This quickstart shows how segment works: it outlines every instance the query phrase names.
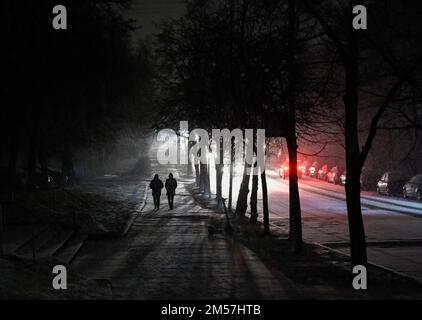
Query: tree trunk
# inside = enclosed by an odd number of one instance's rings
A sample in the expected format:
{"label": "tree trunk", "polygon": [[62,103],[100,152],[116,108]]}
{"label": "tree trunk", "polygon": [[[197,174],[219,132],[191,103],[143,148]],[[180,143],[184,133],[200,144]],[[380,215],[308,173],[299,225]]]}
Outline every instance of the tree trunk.
{"label": "tree trunk", "polygon": [[245,160],[243,175],[241,185],[240,185],[238,198],[237,200],[235,213],[241,216],[245,216],[245,215],[247,208],[247,200],[249,192],[249,186],[250,176],[247,171],[248,171],[248,166]]}
{"label": "tree trunk", "polygon": [[302,229],[301,212],[299,192],[298,184],[297,165],[297,150],[296,137],[294,136],[287,138],[287,144],[289,155],[289,215],[290,223],[289,238],[293,243],[294,249],[297,253],[302,249]]}
{"label": "tree trunk", "polygon": [[215,164],[216,176],[216,197],[217,199],[221,199],[222,195],[222,186],[223,170],[222,165],[217,164],[216,166]]}
{"label": "tree trunk", "polygon": [[266,177],[266,171],[264,170],[261,174],[262,193],[263,199],[263,216],[264,230],[265,234],[270,234],[269,217],[268,197],[268,193]]}
{"label": "tree trunk", "polygon": [[257,207],[258,193],[258,175],[254,174],[252,177],[252,188],[250,200],[251,213],[250,222],[252,223],[256,223],[258,219],[258,211]]}
{"label": "tree trunk", "polygon": [[207,163],[200,163],[199,168],[200,166],[200,189],[202,193],[206,193],[207,191],[207,178],[208,172],[207,167]]}
{"label": "tree trunk", "polygon": [[[360,189],[360,178],[361,170],[358,168],[354,168],[348,164],[347,168],[346,197],[348,216],[350,240],[352,262],[353,266],[358,265],[367,265],[367,260],[366,243],[363,219],[361,210]],[[345,162],[354,161],[347,158]]]}
{"label": "tree trunk", "polygon": [[219,159],[220,160],[218,164],[215,165],[216,173],[216,196],[219,202],[221,200],[222,196],[222,184],[224,165],[224,155],[223,144],[221,140],[220,142],[220,146],[219,150],[220,154]]}
{"label": "tree trunk", "polygon": [[194,155],[194,160],[193,158],[194,163],[195,173],[195,178],[196,184],[199,188],[201,193],[202,191],[202,182],[201,167],[200,160],[199,162],[200,157],[200,153],[198,150],[198,153]]}
{"label": "tree trunk", "polygon": [[231,159],[230,163],[230,167],[229,172],[230,170],[229,177],[229,192],[228,207],[228,211],[231,212],[232,212],[233,192],[233,179],[234,161],[235,163],[234,154],[234,138],[232,138],[231,141],[231,151],[230,155]]}
{"label": "tree trunk", "polygon": [[[258,219],[258,211],[257,207],[258,197],[258,184],[259,182],[258,175],[254,173],[252,177],[252,188],[250,200],[251,212],[250,222],[252,223],[256,223]],[[254,129],[253,142],[253,151],[256,156],[257,153],[257,136],[255,135],[255,131]],[[254,163],[254,166],[258,164]]]}
{"label": "tree trunk", "polygon": [[211,165],[209,161],[207,161],[207,168],[206,183],[206,187],[208,196],[211,197],[211,181],[210,177],[211,171]]}
{"label": "tree trunk", "polygon": [[[361,156],[359,144],[358,121],[358,47],[356,32],[350,23],[349,32],[349,46],[350,54],[344,58],[346,88],[344,97],[345,113],[345,134],[346,156],[347,176],[346,187],[346,198],[348,213],[351,253],[352,265],[367,265],[366,241],[360,199],[360,177],[363,164],[361,160]],[[350,15],[350,21],[352,21],[352,15]],[[354,1],[351,1],[352,6]]]}
{"label": "tree trunk", "polygon": [[201,183],[199,182],[201,182],[200,173],[200,168],[199,164],[194,164],[195,174],[195,181],[197,186],[200,187],[201,187]]}
{"label": "tree trunk", "polygon": [[[348,43],[344,44],[336,35],[322,16],[315,14],[329,36],[334,42],[341,56],[345,72],[345,93],[343,99],[345,107],[345,138],[346,160],[347,176],[345,190],[346,188],[346,199],[348,215],[352,265],[363,265],[367,264],[366,242],[360,199],[360,177],[364,161],[366,157],[365,152],[361,153],[359,145],[358,116],[358,64],[359,54],[357,32],[352,25],[353,16],[352,8],[359,3],[355,0],[351,0],[349,9],[348,22],[349,27],[348,36]],[[303,1],[308,8],[315,12],[307,1]],[[393,92],[399,88],[393,88]],[[365,144],[363,149],[365,150]]]}
{"label": "tree trunk", "polygon": [[187,174],[190,178],[193,174],[193,167],[192,169],[193,165],[192,160],[190,156],[191,149],[192,149],[193,145],[190,140],[188,143],[188,161]]}
{"label": "tree trunk", "polygon": [[350,60],[346,69],[346,93],[344,97],[345,111],[345,133],[347,178],[345,187],[346,191],[346,198],[348,213],[351,253],[352,265],[366,265],[367,259],[365,233],[361,209],[360,192],[360,177],[362,169],[358,137],[358,119],[357,66],[356,61]]}
{"label": "tree trunk", "polygon": [[297,167],[297,149],[296,126],[296,63],[295,59],[296,47],[296,7],[295,0],[289,0],[289,39],[288,44],[289,48],[288,57],[288,85],[289,89],[288,104],[288,111],[289,129],[286,137],[289,156],[289,204],[290,231],[289,238],[293,243],[294,251],[299,252],[302,247],[302,229],[300,201],[298,184]]}

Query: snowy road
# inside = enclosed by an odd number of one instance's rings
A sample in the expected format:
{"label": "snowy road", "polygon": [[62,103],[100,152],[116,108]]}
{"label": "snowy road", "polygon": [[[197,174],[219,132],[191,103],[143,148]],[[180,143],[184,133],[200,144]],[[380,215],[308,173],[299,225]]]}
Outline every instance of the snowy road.
{"label": "snowy road", "polygon": [[[417,209],[420,204],[415,202],[384,198],[367,193],[363,193],[362,206],[368,244],[368,256],[370,261],[416,278],[422,282],[422,218],[421,211]],[[331,185],[321,181],[304,179],[300,183],[300,192],[303,222],[303,233],[305,240],[324,244],[341,251],[348,253],[348,244],[349,236],[346,205],[343,187]],[[281,179],[276,172],[269,172],[268,177],[271,219],[274,229],[288,232],[288,182]],[[406,214],[397,211],[411,211]]]}

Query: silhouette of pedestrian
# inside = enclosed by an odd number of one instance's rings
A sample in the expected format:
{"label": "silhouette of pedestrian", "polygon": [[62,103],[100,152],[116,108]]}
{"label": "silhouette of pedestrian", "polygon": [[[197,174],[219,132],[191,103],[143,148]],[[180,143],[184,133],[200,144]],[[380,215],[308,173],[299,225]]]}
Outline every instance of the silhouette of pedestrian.
{"label": "silhouette of pedestrian", "polygon": [[173,208],[173,203],[176,187],[177,189],[177,183],[176,179],[173,178],[173,174],[171,173],[170,173],[168,178],[165,183],[165,187],[167,191],[168,202],[169,204],[169,209],[172,210]]}
{"label": "silhouette of pedestrian", "polygon": [[152,193],[154,201],[154,205],[155,209],[159,210],[160,209],[160,205],[161,189],[163,188],[163,184],[161,180],[159,178],[158,174],[155,174],[154,178],[150,183],[150,189],[152,189]]}

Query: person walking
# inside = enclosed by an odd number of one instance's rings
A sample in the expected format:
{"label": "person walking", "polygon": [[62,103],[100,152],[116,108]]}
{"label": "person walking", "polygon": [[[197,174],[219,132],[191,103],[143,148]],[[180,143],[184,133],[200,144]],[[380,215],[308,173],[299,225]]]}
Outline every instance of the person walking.
{"label": "person walking", "polygon": [[167,191],[167,193],[169,208],[171,211],[173,208],[173,203],[174,199],[175,191],[177,187],[177,183],[176,179],[173,178],[173,174],[171,173],[170,173],[168,178],[165,183],[165,187]]}
{"label": "person walking", "polygon": [[158,210],[160,209],[160,205],[161,189],[163,188],[163,184],[161,180],[159,178],[158,174],[155,174],[154,178],[150,183],[150,189],[152,189],[152,193],[154,201],[154,209]]}

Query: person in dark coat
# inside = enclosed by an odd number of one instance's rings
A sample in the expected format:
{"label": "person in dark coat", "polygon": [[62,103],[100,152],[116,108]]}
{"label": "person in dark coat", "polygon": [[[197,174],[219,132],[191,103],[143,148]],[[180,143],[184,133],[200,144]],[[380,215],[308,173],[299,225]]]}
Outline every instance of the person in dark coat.
{"label": "person in dark coat", "polygon": [[172,210],[173,208],[173,203],[176,187],[177,189],[177,182],[175,178],[174,180],[172,173],[170,173],[169,176],[170,177],[166,180],[165,187],[167,191],[168,202],[169,204],[169,209]]}
{"label": "person in dark coat", "polygon": [[159,210],[160,209],[160,205],[161,189],[163,188],[163,184],[161,180],[159,178],[158,174],[155,174],[154,178],[150,183],[150,189],[152,189],[152,193],[154,201],[154,205],[155,209]]}

